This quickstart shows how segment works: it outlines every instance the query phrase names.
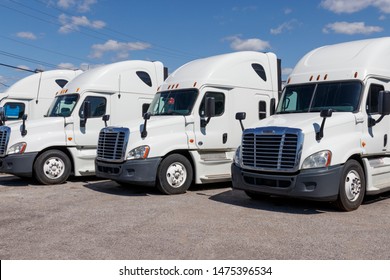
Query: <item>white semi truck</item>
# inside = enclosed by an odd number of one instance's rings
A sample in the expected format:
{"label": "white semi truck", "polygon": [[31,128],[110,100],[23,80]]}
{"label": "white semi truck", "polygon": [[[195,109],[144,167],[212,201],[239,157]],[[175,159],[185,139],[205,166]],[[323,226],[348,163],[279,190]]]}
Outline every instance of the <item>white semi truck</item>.
{"label": "white semi truck", "polygon": [[390,38],[379,38],[325,46],[314,50],[305,55],[298,63],[290,76],[274,115],[258,123],[255,128],[249,128],[244,131],[241,145],[237,152],[232,166],[233,188],[243,190],[251,197],[256,197],[273,195],[294,197],[314,200],[335,201],[339,208],[345,211],[355,210],[361,205],[365,194],[376,194],[390,189],[390,122],[389,111],[390,101],[389,97],[390,83]]}
{"label": "white semi truck", "polygon": [[230,167],[235,151],[239,144],[242,131],[240,124],[235,119],[235,113],[245,110],[248,124],[254,123],[273,114],[277,100],[280,86],[280,62],[274,53],[236,52],[192,61],[184,65],[171,74],[159,89],[143,121],[139,120],[125,123],[120,127],[106,127],[100,132],[96,163],[96,176],[104,178],[109,178],[120,183],[126,183],[157,186],[162,193],[169,194],[183,193],[194,183],[199,184],[231,180]]}
{"label": "white semi truck", "polygon": [[33,74],[22,79],[13,84],[7,91],[1,94],[0,109],[5,117],[5,120],[0,120],[0,125],[5,123],[9,124],[16,121],[21,121],[23,115],[27,114],[29,119],[29,120],[41,118],[46,114],[49,107],[57,92],[63,88],[68,82],[83,72],[80,70],[50,70]]}
{"label": "white semi truck", "polygon": [[[94,162],[99,132],[105,125],[114,124],[136,118],[142,118],[155,94],[158,86],[163,83],[165,71],[162,62],[154,62],[133,60],[120,62],[102,66],[85,72],[74,79],[69,83],[57,95],[48,110],[45,118],[31,121],[23,119],[23,123],[13,124],[0,127],[0,172],[12,174],[23,177],[29,177],[34,176],[41,184],[56,184],[64,182],[72,172],[76,176],[90,175],[94,174]],[[110,118],[106,117],[102,121],[102,117],[109,114]]]}

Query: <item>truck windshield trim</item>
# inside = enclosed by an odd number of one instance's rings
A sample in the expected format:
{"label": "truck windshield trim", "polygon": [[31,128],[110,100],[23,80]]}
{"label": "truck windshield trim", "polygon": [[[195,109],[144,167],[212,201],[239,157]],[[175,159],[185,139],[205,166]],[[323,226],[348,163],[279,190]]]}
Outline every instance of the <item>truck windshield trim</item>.
{"label": "truck windshield trim", "polygon": [[62,95],[56,96],[51,105],[48,111],[47,117],[69,117],[72,113],[76,105],[79,98],[79,94],[65,94],[67,95]]}
{"label": "truck windshield trim", "polygon": [[152,116],[173,115],[181,115],[183,116],[191,114],[193,108],[198,94],[198,89],[184,89],[182,90],[178,90],[158,92],[153,99],[148,111]]}
{"label": "truck windshield trim", "polygon": [[308,84],[288,85],[284,90],[282,97],[277,107],[276,114],[302,113],[313,112],[319,112],[326,109],[331,109],[335,112],[356,112],[359,107],[363,87],[360,81],[340,81],[336,82],[318,83]]}

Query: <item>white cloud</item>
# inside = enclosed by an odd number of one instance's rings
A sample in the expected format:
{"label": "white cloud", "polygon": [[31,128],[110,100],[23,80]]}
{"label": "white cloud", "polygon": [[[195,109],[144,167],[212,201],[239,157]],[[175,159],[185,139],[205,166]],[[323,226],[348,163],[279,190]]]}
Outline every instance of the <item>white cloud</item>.
{"label": "white cloud", "polygon": [[20,38],[32,40],[36,40],[37,38],[37,36],[31,32],[19,32],[15,35]]}
{"label": "white cloud", "polygon": [[105,52],[115,52],[117,56],[118,59],[123,59],[127,58],[130,51],[139,50],[144,50],[149,48],[152,46],[148,43],[140,42],[120,42],[113,40],[109,40],[103,44],[96,44],[92,45],[92,52],[90,55],[91,58],[99,58],[103,56]]}
{"label": "white cloud", "polygon": [[284,14],[288,15],[288,14],[292,13],[293,10],[290,8],[285,8],[284,10]]}
{"label": "white cloud", "polygon": [[64,34],[69,33],[74,31],[78,31],[80,26],[83,27],[88,27],[94,29],[100,29],[105,27],[106,23],[102,21],[98,20],[93,21],[89,20],[86,16],[72,16],[70,17],[62,13],[59,17],[59,22],[60,22],[62,26],[60,27],[59,32]]}
{"label": "white cloud", "polygon": [[24,70],[20,70],[22,69],[26,70],[31,70],[28,66],[24,65],[19,65],[16,67],[21,68],[21,69],[20,69],[16,71],[22,71]]}
{"label": "white cloud", "polygon": [[267,49],[271,48],[269,42],[256,38],[246,39],[242,39],[238,36],[233,36],[223,39],[231,42],[230,46],[233,50],[238,51],[243,51],[247,50],[256,51],[263,51]]}
{"label": "white cloud", "polygon": [[320,5],[324,8],[336,13],[354,13],[360,11],[369,7],[373,7],[378,8],[381,12],[386,13],[390,13],[390,0],[323,0]]}
{"label": "white cloud", "polygon": [[91,10],[91,6],[96,3],[97,3],[97,0],[83,0],[79,1],[73,0],[58,0],[57,5],[59,7],[65,9],[69,9],[75,7],[76,7],[77,11],[80,12],[87,12]]}
{"label": "white cloud", "polygon": [[287,76],[291,74],[293,70],[293,68],[282,68],[282,75],[286,75]]}
{"label": "white cloud", "polygon": [[60,63],[59,65],[58,63],[58,68],[63,69],[76,69],[78,68],[73,65],[75,64],[69,63]]}
{"label": "white cloud", "polygon": [[270,31],[271,34],[275,35],[280,34],[285,31],[294,29],[295,25],[297,24],[297,20],[295,19],[294,19],[287,22],[283,23],[276,28],[272,28]]}
{"label": "white cloud", "polygon": [[367,35],[383,31],[383,28],[378,26],[366,26],[364,22],[354,22],[350,23],[346,22],[337,22],[326,25],[323,29],[323,32],[326,33],[334,32],[335,33],[351,35],[358,34],[363,34]]}

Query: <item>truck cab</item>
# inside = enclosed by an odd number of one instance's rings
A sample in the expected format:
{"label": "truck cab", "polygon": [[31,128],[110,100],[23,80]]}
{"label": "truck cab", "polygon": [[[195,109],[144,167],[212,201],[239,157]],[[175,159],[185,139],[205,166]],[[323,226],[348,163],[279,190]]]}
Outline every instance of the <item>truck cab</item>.
{"label": "truck cab", "polygon": [[240,141],[241,127],[234,119],[236,112],[247,110],[245,123],[253,123],[269,116],[274,111],[280,85],[278,73],[278,59],[274,53],[236,52],[192,61],[184,65],[171,74],[158,90],[144,119],[125,123],[120,126],[106,127],[100,132],[96,162],[96,173],[98,177],[110,179],[122,183],[156,186],[165,194],[176,194],[186,192],[192,183],[198,184],[229,181],[231,177],[230,168],[234,153]]}
{"label": "truck cab", "polygon": [[[155,62],[132,60],[105,65],[85,72],[74,79],[59,91],[48,110],[45,118],[34,120],[23,119],[22,124],[18,123],[0,127],[0,172],[26,177],[34,176],[41,184],[58,184],[64,182],[72,173],[76,176],[94,175],[94,163],[99,131],[107,125],[112,125],[130,119],[141,118],[151,101],[158,87],[164,81],[164,68],[162,62]],[[103,116],[110,115],[110,118]]]}
{"label": "truck cab", "polygon": [[388,114],[390,82],[390,37],[350,42],[322,47],[307,53],[298,63],[290,76],[274,115],[267,119],[261,121],[255,126],[244,131],[240,147],[237,151],[232,168],[234,189],[244,190],[250,197],[261,197],[272,195],[287,196],[313,200],[334,201],[341,210],[350,211],[357,209],[361,204],[366,194],[376,194],[390,189],[390,159],[388,138],[390,131],[390,118]]}
{"label": "truck cab", "polygon": [[0,110],[2,110],[5,117],[1,122],[3,124],[10,124],[14,122],[21,122],[23,115],[28,115],[29,120],[43,118],[47,111],[47,110],[58,91],[63,89],[66,84],[77,76],[83,72],[80,70],[50,70],[47,71],[36,73],[20,80],[11,86],[7,91],[2,94],[3,96],[0,101]]}

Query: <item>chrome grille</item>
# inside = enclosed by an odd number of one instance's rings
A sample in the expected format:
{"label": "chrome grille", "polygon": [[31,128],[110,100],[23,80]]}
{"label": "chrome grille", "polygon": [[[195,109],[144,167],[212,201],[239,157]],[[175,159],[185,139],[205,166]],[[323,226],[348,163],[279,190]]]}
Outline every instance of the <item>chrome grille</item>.
{"label": "chrome grille", "polygon": [[247,168],[273,171],[277,171],[281,170],[286,171],[295,171],[299,162],[303,139],[303,135],[299,129],[268,127],[264,128],[249,129],[244,132],[242,140],[242,165]]}
{"label": "chrome grille", "polygon": [[100,160],[115,162],[119,162],[124,160],[125,152],[128,140],[129,134],[129,129],[125,128],[114,128],[109,127],[103,128],[100,132],[98,141],[97,154],[97,159]]}
{"label": "chrome grille", "polygon": [[1,126],[0,129],[0,156],[5,156],[7,151],[7,147],[9,139],[10,133],[10,128],[6,126]]}

